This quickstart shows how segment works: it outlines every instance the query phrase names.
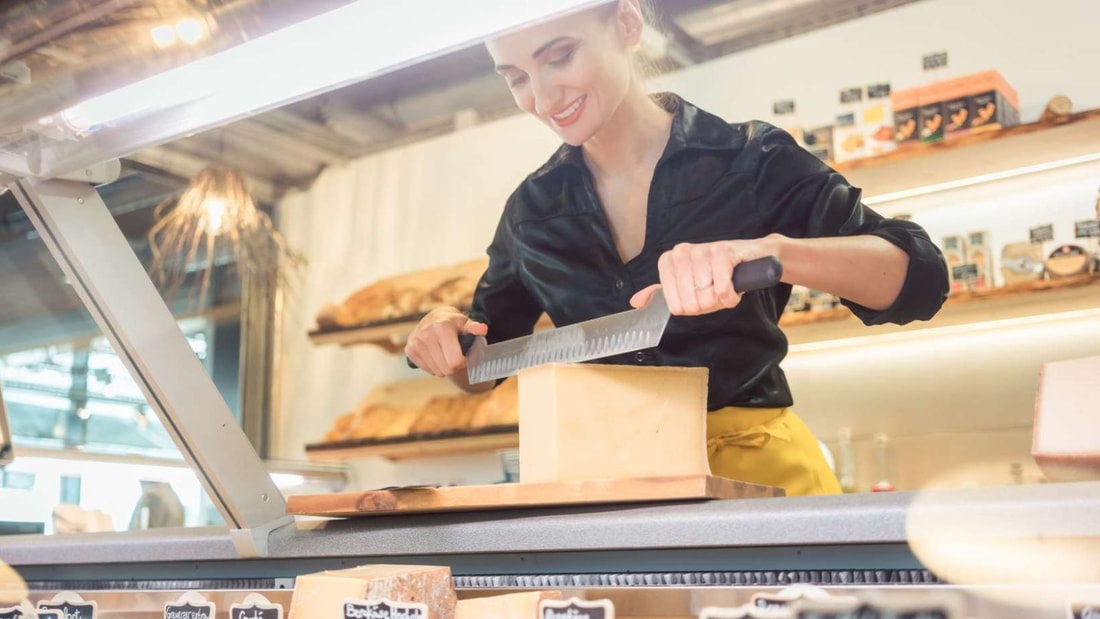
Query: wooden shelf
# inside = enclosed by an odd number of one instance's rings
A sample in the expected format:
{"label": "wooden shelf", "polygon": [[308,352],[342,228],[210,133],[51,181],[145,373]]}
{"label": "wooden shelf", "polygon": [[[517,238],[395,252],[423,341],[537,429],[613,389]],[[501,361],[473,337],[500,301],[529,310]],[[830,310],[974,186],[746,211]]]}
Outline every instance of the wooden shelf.
{"label": "wooden shelf", "polygon": [[1064,123],[1033,123],[990,132],[971,134],[932,143],[907,145],[884,155],[832,165],[854,185],[861,188],[865,199],[921,188],[934,187],[945,183],[1075,158],[1100,154],[1100,110],[1090,110],[1073,115]]}
{"label": "wooden shelf", "polygon": [[903,326],[889,324],[867,327],[844,307],[820,312],[802,312],[784,315],[780,322],[791,346],[858,337],[863,337],[991,321],[1100,308],[1100,275],[1082,275],[1073,277],[1041,281],[981,291],[955,293],[947,301],[939,313],[929,321],[916,322]]}
{"label": "wooden shelf", "polygon": [[314,461],[341,461],[372,456],[398,460],[455,455],[515,448],[519,445],[518,426],[502,427],[497,431],[461,436],[450,436],[438,438],[421,438],[417,437],[401,438],[385,441],[345,441],[340,443],[308,445],[306,449],[307,457]]}

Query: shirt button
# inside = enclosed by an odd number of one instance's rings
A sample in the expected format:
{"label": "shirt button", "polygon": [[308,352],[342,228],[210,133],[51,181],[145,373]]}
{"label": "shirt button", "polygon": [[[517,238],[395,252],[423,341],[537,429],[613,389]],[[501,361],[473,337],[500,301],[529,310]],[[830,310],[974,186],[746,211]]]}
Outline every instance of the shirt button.
{"label": "shirt button", "polygon": [[615,288],[617,289],[621,289],[625,286],[623,280],[617,280],[615,283]]}
{"label": "shirt button", "polygon": [[643,351],[639,351],[635,353],[635,358],[638,363],[643,363],[646,359],[646,353]]}

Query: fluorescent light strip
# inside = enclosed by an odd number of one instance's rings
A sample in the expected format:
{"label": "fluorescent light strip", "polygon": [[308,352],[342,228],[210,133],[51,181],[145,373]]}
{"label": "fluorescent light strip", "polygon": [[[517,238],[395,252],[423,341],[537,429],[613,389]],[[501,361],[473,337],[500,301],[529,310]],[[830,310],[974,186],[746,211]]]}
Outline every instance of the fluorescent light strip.
{"label": "fluorescent light strip", "polygon": [[790,345],[789,354],[820,352],[878,344],[886,344],[1002,329],[1095,317],[1100,317],[1100,307],[1056,313],[1019,317],[946,326],[917,329],[882,334],[878,334]]}
{"label": "fluorescent light strip", "polygon": [[1017,168],[1005,171],[992,173],[931,185],[874,196],[863,199],[863,203],[869,206],[942,192],[1002,180],[1094,162],[1100,160],[1100,152],[1088,155],[1080,156],[1061,160]]}
{"label": "fluorescent light strip", "polygon": [[76,130],[85,132],[187,105],[186,120],[190,127],[206,127],[354,82],[451,49],[455,49],[526,24],[598,3],[593,0],[404,0],[397,1],[361,0],[334,10],[88,100],[61,112],[63,119]]}

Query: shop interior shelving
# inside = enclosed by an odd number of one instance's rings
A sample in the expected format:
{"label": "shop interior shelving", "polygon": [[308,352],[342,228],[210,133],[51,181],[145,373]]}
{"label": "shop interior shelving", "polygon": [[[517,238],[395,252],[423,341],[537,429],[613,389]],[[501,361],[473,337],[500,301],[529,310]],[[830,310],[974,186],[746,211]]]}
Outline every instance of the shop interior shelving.
{"label": "shop interior shelving", "polygon": [[[909,145],[886,155],[835,165],[855,186],[863,187],[867,203],[879,203],[1056,167],[1100,159],[1100,109],[1074,114],[1057,122],[1032,123],[992,132],[966,135],[934,143]],[[975,323],[1100,309],[1100,272],[1064,278],[1034,281],[1000,288],[953,293],[933,320],[900,325],[881,325],[867,328],[843,306],[828,310],[787,313],[780,320],[793,351],[847,341]],[[356,446],[349,444],[306,450],[312,460],[339,460],[370,455],[399,459],[510,448],[518,445],[518,434],[506,431],[498,433],[448,437],[431,440],[393,440],[377,444]],[[406,319],[342,330],[310,332],[309,337],[314,345],[375,345],[397,353],[420,317]],[[535,328],[552,327],[545,316]]]}

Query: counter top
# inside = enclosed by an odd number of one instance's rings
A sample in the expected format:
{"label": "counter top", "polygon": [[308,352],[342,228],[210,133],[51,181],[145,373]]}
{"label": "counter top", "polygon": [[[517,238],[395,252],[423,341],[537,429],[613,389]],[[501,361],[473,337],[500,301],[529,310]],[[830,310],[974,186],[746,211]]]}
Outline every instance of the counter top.
{"label": "counter top", "polygon": [[[344,558],[365,562],[397,558],[556,553],[591,553],[662,549],[671,551],[783,547],[906,545],[915,538],[1049,538],[1100,540],[1100,481],[942,491],[720,501],[642,506],[505,511],[375,517],[326,521],[304,520],[274,531],[269,539],[270,559]],[[0,559],[16,567],[55,564],[200,562],[233,560],[237,557],[226,528],[200,528],[134,532],[0,538]]]}

